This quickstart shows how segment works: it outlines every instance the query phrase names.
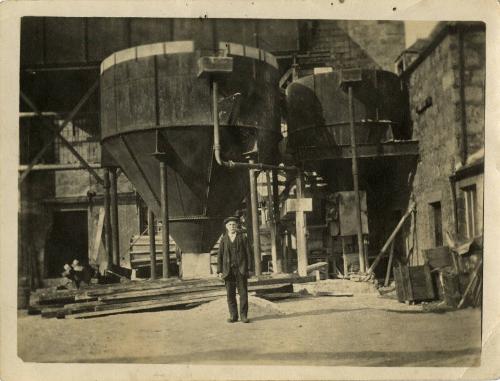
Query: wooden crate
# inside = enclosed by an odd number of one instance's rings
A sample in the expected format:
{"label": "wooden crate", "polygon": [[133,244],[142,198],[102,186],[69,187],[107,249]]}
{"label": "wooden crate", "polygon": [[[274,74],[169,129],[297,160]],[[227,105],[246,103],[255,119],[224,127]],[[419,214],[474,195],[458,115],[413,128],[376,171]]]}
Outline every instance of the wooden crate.
{"label": "wooden crate", "polygon": [[431,268],[443,268],[449,266],[453,266],[453,262],[452,255],[448,246],[435,247],[437,248],[428,249],[423,251],[424,258]]}
{"label": "wooden crate", "polygon": [[435,293],[429,266],[426,264],[422,266],[413,266],[411,267],[402,265],[394,267],[394,273],[396,285],[396,291],[398,299],[401,303],[406,301],[411,302],[429,300],[435,299]]}

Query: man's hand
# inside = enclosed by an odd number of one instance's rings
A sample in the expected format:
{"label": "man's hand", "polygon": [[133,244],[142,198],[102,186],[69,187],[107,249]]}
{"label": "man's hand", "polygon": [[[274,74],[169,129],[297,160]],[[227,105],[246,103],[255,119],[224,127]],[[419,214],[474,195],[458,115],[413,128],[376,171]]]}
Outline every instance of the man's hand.
{"label": "man's hand", "polygon": [[217,276],[218,278],[222,279],[223,277],[223,273],[218,273]]}

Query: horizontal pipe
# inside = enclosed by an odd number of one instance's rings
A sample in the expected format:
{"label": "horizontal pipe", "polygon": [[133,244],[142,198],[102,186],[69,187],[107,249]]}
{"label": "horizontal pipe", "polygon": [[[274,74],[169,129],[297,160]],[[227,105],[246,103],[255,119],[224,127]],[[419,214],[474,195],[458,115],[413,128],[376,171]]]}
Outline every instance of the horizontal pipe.
{"label": "horizontal pipe", "polygon": [[[83,170],[83,169],[87,170],[88,168],[78,163],[79,164],[38,164],[33,166],[31,170],[34,171],[54,171],[75,170]],[[102,169],[101,164],[88,164],[89,167],[93,169]],[[19,165],[18,170],[20,172],[27,170],[29,166],[27,165]]]}
{"label": "horizontal pipe", "polygon": [[241,168],[263,170],[272,170],[272,169],[288,171],[298,171],[298,168],[294,166],[281,166],[258,163],[235,162],[230,160],[226,161],[222,160],[221,155],[220,134],[220,130],[218,114],[218,85],[217,81],[212,81],[212,92],[213,114],[213,125],[214,129],[213,136],[214,140],[213,147],[215,159],[219,165],[232,169]]}

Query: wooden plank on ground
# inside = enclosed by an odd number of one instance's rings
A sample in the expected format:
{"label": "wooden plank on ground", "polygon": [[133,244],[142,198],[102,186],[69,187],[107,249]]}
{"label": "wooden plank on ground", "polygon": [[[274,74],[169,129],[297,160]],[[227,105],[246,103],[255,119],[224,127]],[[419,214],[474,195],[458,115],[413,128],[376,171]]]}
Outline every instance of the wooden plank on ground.
{"label": "wooden plank on ground", "polygon": [[194,298],[190,300],[182,301],[162,301],[159,303],[145,303],[141,305],[133,305],[129,307],[124,307],[108,310],[106,310],[68,315],[67,318],[73,319],[77,319],[97,317],[134,312],[141,312],[158,310],[169,307],[179,306],[191,304],[197,304],[207,302],[214,300],[218,298],[217,296],[211,297]]}

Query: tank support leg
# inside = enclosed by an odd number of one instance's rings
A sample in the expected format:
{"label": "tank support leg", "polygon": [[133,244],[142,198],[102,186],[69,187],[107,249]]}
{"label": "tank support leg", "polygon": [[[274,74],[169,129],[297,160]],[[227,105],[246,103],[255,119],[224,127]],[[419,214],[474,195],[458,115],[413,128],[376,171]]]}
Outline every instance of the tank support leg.
{"label": "tank support leg", "polygon": [[167,166],[165,160],[161,160],[160,165],[161,201],[162,234],[162,238],[163,272],[163,279],[169,278],[170,271],[169,270],[170,261],[169,250],[170,246],[169,223],[168,203],[167,180]]}
{"label": "tank support leg", "polygon": [[112,166],[109,170],[110,178],[110,217],[112,240],[112,250],[113,264],[119,267],[120,263],[119,231],[118,204],[117,176],[117,168]]}
{"label": "tank support leg", "polygon": [[107,267],[110,268],[113,263],[113,242],[112,238],[111,215],[111,206],[110,183],[110,173],[109,168],[106,168],[104,172],[104,182],[103,186],[104,190],[104,199],[105,221],[105,226],[104,230],[105,238],[106,249],[107,259]]}
{"label": "tank support leg", "polygon": [[155,281],[156,277],[156,242],[154,222],[155,218],[152,210],[148,207],[148,213],[147,217],[148,223],[149,247],[150,257],[150,278]]}
{"label": "tank support leg", "polygon": [[[249,172],[250,192],[251,209],[252,219],[252,229],[253,247],[255,270],[255,275],[261,275],[261,264],[260,241],[259,225],[258,212],[258,199],[256,179],[256,170],[250,168]],[[254,160],[249,160],[250,163],[254,163]]]}

